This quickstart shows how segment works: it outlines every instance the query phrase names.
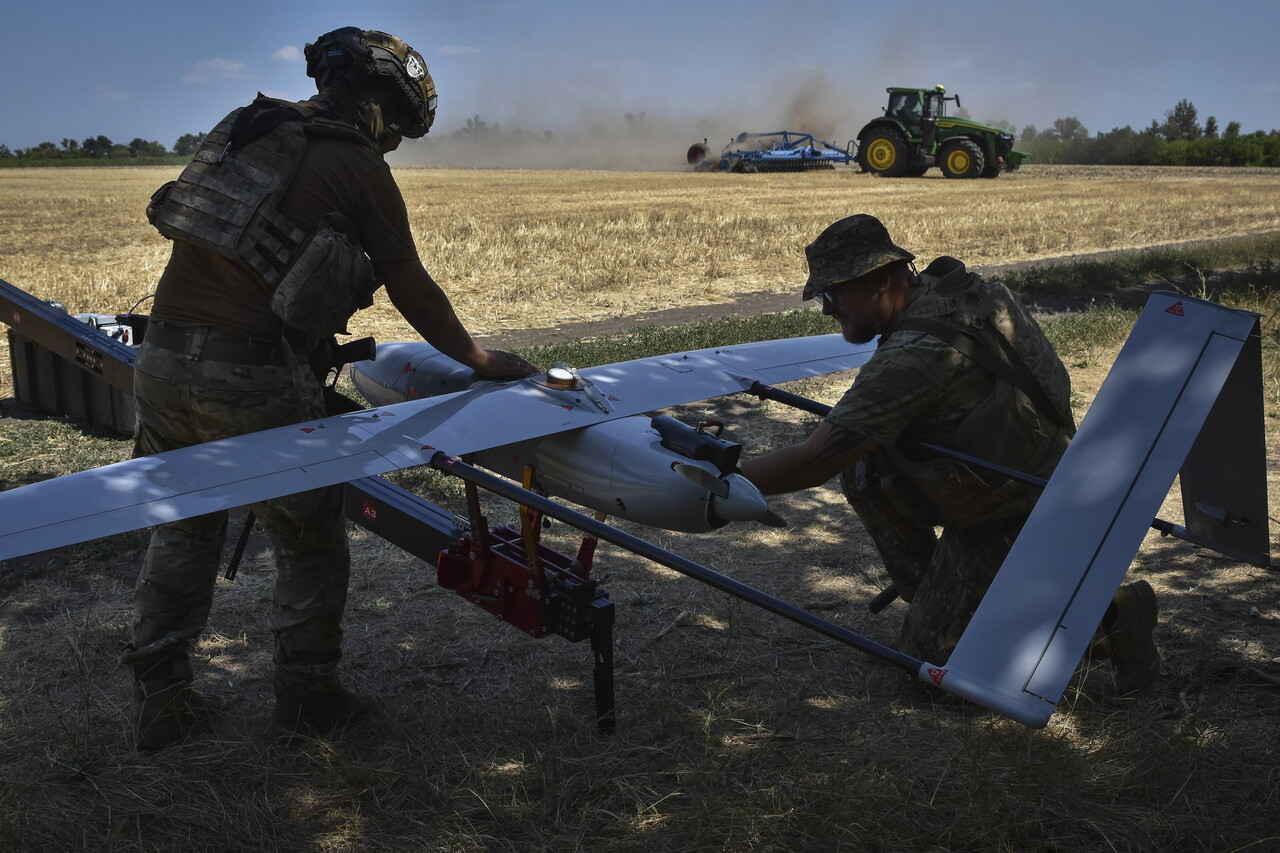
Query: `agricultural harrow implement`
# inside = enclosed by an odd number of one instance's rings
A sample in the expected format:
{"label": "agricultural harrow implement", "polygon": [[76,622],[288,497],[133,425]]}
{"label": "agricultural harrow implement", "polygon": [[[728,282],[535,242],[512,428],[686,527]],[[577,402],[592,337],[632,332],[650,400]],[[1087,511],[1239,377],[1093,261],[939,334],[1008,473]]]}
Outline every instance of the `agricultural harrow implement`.
{"label": "agricultural harrow implement", "polygon": [[686,154],[687,164],[700,171],[717,171],[741,173],[766,172],[791,172],[833,168],[838,164],[850,164],[855,162],[855,145],[851,142],[843,147],[831,142],[816,139],[813,135],[788,131],[763,133],[741,133],[715,157],[711,155],[711,150],[706,140],[691,145]]}

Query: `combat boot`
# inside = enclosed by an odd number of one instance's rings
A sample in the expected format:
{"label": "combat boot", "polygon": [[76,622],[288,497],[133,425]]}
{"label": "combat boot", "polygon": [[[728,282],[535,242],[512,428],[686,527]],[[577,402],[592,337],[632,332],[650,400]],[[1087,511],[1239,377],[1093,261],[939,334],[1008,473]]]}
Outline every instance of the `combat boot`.
{"label": "combat boot", "polygon": [[1160,657],[1154,642],[1153,634],[1157,619],[1157,603],[1154,591],[1148,582],[1142,580],[1120,587],[1113,600],[1116,615],[1111,624],[1106,626],[1106,643],[1113,669],[1115,693],[1118,697],[1150,691],[1159,675]]}
{"label": "combat boot", "polygon": [[305,737],[319,737],[339,732],[348,726],[370,715],[376,708],[376,702],[370,697],[349,692],[339,685],[328,692],[313,696],[277,695],[271,721],[274,732],[286,742]]}
{"label": "combat boot", "polygon": [[179,743],[207,722],[211,709],[210,705],[202,695],[190,687],[190,680],[183,678],[168,678],[134,682],[134,720],[135,748],[139,751],[153,751]]}

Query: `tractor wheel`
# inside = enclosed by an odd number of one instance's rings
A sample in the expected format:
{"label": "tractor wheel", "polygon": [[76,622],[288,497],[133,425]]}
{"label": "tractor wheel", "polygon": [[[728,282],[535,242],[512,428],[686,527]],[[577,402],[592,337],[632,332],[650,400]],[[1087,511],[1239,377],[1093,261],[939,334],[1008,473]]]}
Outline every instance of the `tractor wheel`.
{"label": "tractor wheel", "polygon": [[899,177],[907,174],[909,166],[909,152],[906,141],[897,130],[890,128],[881,128],[873,131],[866,136],[861,145],[857,157],[862,170],[884,177]]}
{"label": "tractor wheel", "polygon": [[977,144],[968,139],[960,139],[949,143],[940,151],[939,164],[946,178],[966,179],[979,177],[983,172],[985,165],[985,157]]}

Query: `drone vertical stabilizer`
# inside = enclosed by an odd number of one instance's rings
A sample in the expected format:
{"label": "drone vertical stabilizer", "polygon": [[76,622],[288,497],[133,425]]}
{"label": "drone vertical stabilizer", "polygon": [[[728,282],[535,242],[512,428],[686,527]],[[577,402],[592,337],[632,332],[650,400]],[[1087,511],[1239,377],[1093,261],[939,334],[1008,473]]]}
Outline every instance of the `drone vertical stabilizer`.
{"label": "drone vertical stabilizer", "polygon": [[1182,469],[1188,533],[1199,543],[1255,564],[1269,563],[1258,315],[1171,293],[1157,292],[1151,297],[1069,447],[949,661],[943,666],[924,664],[918,677],[1033,727],[1046,725],[1176,476]]}

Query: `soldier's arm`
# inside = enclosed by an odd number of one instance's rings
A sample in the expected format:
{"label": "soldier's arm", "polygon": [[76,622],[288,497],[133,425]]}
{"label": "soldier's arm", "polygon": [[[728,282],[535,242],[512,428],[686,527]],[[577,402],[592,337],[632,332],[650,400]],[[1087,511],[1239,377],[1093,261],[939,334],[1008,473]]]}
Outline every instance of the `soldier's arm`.
{"label": "soldier's arm", "polygon": [[449,357],[469,367],[482,377],[505,378],[531,375],[538,371],[521,357],[498,350],[488,350],[478,346],[458,317],[448,297],[417,259],[382,263],[376,270],[392,303],[424,340]]}
{"label": "soldier's arm", "polygon": [[745,460],[741,464],[742,473],[766,495],[790,492],[815,487],[826,482],[876,447],[879,443],[824,420],[805,441]]}

